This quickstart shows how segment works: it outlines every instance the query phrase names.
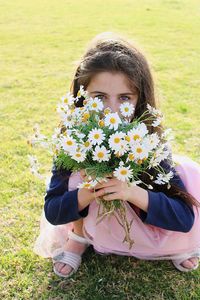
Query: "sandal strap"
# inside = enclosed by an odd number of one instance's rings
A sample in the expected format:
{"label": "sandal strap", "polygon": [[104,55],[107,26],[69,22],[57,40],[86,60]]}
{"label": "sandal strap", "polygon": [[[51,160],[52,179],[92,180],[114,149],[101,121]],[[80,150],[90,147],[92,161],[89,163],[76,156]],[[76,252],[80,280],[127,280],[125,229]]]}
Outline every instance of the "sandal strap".
{"label": "sandal strap", "polygon": [[69,230],[68,233],[68,237],[71,239],[87,245],[91,245],[90,244],[87,239],[78,235],[73,232],[74,231]]}
{"label": "sandal strap", "polygon": [[74,253],[69,251],[64,251],[53,257],[53,262],[61,262],[70,265],[76,272],[79,267],[82,259],[80,255]]}

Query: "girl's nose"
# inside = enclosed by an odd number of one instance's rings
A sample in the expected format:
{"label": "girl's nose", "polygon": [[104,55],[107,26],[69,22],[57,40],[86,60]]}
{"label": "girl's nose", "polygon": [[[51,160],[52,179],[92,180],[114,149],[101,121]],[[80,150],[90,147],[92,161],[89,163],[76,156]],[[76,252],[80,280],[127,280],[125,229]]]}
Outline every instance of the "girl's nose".
{"label": "girl's nose", "polygon": [[117,99],[113,97],[114,98],[109,98],[106,104],[105,105],[106,107],[110,107],[113,113],[114,112],[119,112],[119,106],[117,102]]}

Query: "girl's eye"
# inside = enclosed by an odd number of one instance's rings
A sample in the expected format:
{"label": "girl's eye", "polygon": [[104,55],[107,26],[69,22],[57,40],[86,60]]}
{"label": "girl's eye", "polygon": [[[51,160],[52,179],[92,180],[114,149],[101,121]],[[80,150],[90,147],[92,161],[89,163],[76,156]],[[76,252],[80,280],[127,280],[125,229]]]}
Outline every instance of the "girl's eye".
{"label": "girl's eye", "polygon": [[130,100],[130,97],[126,96],[121,96],[121,99],[124,101]]}
{"label": "girl's eye", "polygon": [[98,98],[101,99],[105,96],[103,95],[98,95],[94,96]]}

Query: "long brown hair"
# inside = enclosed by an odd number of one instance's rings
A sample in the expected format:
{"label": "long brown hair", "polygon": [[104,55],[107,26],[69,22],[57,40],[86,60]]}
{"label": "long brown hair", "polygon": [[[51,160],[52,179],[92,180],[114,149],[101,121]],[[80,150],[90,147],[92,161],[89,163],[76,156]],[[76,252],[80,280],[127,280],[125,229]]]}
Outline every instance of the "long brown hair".
{"label": "long brown hair", "polygon": [[[109,32],[105,32],[98,35],[91,41],[81,59],[79,60],[71,86],[70,91],[76,97],[81,85],[86,89],[94,75],[95,75],[99,72],[107,71],[112,72],[120,72],[126,75],[130,88],[134,90],[137,89],[138,95],[138,100],[135,109],[134,117],[140,117],[147,108],[147,104],[149,104],[155,108],[159,108],[159,103],[155,96],[154,82],[148,61],[147,60],[141,50],[133,44],[131,40],[115,33]],[[150,180],[149,176],[144,173],[140,178],[146,183],[152,185],[154,190],[164,192],[166,195],[180,198],[189,205],[200,206],[197,200],[189,193],[172,183],[170,189],[167,188],[167,184],[160,186],[154,183]],[[162,123],[159,127],[151,127],[150,123],[146,122],[149,132],[153,133],[157,132],[160,137],[163,132],[163,127]],[[83,99],[81,96],[75,105],[79,107],[83,105]],[[153,169],[149,172],[155,177],[157,171]],[[171,163],[169,159],[168,163]],[[142,183],[140,186],[143,187]]]}

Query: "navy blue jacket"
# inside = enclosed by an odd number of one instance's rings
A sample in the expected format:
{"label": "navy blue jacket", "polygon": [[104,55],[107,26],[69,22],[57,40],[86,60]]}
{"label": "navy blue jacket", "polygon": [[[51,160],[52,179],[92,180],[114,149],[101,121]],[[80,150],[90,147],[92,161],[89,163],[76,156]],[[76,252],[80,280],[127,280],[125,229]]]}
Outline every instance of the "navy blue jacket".
{"label": "navy blue jacket", "polygon": [[[146,212],[140,209],[139,216],[144,223],[153,225],[167,230],[183,232],[188,232],[192,228],[194,221],[194,215],[193,208],[187,204],[181,199],[177,197],[168,197],[164,192],[156,192],[151,190],[147,190],[149,198],[148,212]],[[52,175],[49,186],[46,191],[44,209],[47,220],[54,225],[66,224],[87,216],[89,205],[79,212],[78,208],[78,188],[72,191],[68,191],[68,181],[71,171],[58,171],[53,163],[52,171]],[[170,182],[175,184],[182,188],[185,192],[186,189],[180,177],[165,159],[162,163],[162,167],[167,171],[171,170],[176,173]]]}

